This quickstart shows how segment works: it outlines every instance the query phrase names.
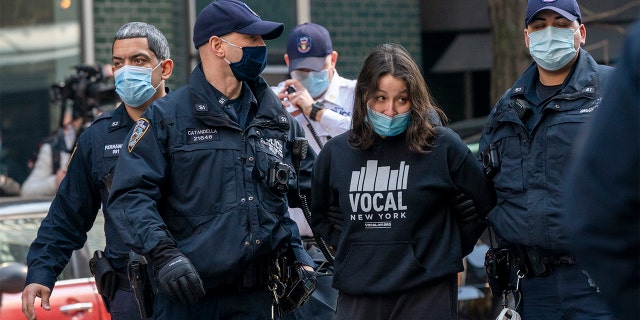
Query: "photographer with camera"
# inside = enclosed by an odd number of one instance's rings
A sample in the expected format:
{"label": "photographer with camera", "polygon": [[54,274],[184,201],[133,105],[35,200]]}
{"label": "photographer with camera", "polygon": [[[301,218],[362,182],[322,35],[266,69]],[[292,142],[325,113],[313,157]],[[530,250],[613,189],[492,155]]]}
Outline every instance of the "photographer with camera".
{"label": "photographer with camera", "polygon": [[[95,253],[90,266],[95,276],[98,289],[113,320],[137,320],[151,316],[149,305],[154,302],[147,298],[147,308],[143,304],[139,309],[137,299],[144,296],[133,289],[140,283],[129,279],[128,271],[144,272],[137,255],[130,256],[129,251],[119,234],[106,204],[118,157],[128,149],[122,147],[125,138],[145,109],[154,101],[166,95],[165,81],[170,77],[173,67],[167,40],[159,30],[150,24],[139,22],[131,22],[122,26],[115,34],[112,49],[112,59],[116,90],[123,102],[117,109],[101,114],[79,137],[77,146],[69,163],[67,174],[61,184],[47,216],[42,222],[28,253],[28,273],[25,288],[22,295],[22,310],[27,319],[35,319],[34,301],[37,296],[42,299],[41,305],[46,310],[50,310],[49,299],[56,279],[68,262],[73,251],[82,248],[101,206],[105,217],[106,249]],[[139,280],[147,280],[142,276],[138,276]]]}
{"label": "photographer with camera", "polygon": [[52,85],[50,91],[52,102],[59,106],[61,111],[60,126],[48,137],[39,144],[38,151],[29,161],[28,166],[31,171],[23,185],[22,195],[26,197],[49,196],[55,195],[59,185],[66,173],[66,167],[77,138],[81,134],[82,130],[90,124],[100,110],[101,104],[108,106],[115,105],[116,95],[111,84],[107,81],[112,75],[111,66],[89,65],[81,64],[74,66],[76,73],[69,77],[63,82]]}
{"label": "photographer with camera", "polygon": [[64,113],[62,126],[57,129],[52,135],[43,140],[39,148],[38,155],[34,163],[29,175],[22,185],[21,195],[25,197],[54,196],[60,184],[66,173],[66,167],[77,138],[81,132],[84,119],[76,103],[70,108],[66,109]]}
{"label": "photographer with camera", "polygon": [[[157,278],[158,290],[153,310],[155,319],[273,319],[279,310],[288,311],[307,296],[306,286],[283,285],[299,272],[288,272],[293,265],[298,271],[314,264],[302,247],[297,227],[287,214],[287,205],[296,206],[295,174],[292,169],[292,145],[295,138],[304,136],[300,125],[283,109],[279,99],[260,75],[266,65],[267,51],[265,41],[279,37],[284,29],[284,24],[263,20],[243,2],[235,0],[218,0],[210,3],[198,15],[193,28],[193,45],[199,51],[200,62],[194,67],[187,85],[156,101],[146,110],[133,129],[119,158],[108,204],[108,210],[126,244],[149,257]],[[309,192],[313,153],[303,161],[298,177],[304,192]]]}
{"label": "photographer with camera", "polygon": [[[296,26],[290,33],[287,40],[286,54],[284,56],[291,78],[278,84],[274,89],[287,108],[290,113],[302,126],[311,146],[315,152],[319,153],[325,143],[332,137],[347,131],[351,125],[351,118],[353,106],[353,97],[356,81],[341,77],[337,71],[338,52],[333,50],[331,37],[328,30],[322,26],[314,23],[305,23]],[[293,88],[293,92],[287,90]]]}
{"label": "photographer with camera", "polygon": [[[278,95],[287,111],[295,118],[304,130],[310,146],[317,155],[324,144],[332,137],[347,131],[351,125],[351,117],[353,106],[353,97],[356,81],[341,77],[337,71],[338,52],[333,50],[332,41],[328,30],[323,26],[313,23],[305,23],[297,25],[288,35],[286,52],[284,56],[291,78],[278,84],[278,87],[271,87]],[[297,224],[303,239],[312,238],[313,234],[300,208],[290,208],[289,213]]]}

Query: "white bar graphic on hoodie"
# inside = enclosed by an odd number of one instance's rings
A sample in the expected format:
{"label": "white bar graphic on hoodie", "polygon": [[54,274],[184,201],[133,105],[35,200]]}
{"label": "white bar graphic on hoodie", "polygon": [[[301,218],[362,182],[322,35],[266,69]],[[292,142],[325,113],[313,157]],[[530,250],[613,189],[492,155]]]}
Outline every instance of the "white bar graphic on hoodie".
{"label": "white bar graphic on hoodie", "polygon": [[368,160],[366,166],[357,171],[353,171],[351,179],[349,191],[352,192],[365,191],[386,191],[403,190],[407,188],[407,183],[409,168],[404,161],[400,162],[399,169],[397,170],[393,170],[388,166],[378,167],[378,160]]}

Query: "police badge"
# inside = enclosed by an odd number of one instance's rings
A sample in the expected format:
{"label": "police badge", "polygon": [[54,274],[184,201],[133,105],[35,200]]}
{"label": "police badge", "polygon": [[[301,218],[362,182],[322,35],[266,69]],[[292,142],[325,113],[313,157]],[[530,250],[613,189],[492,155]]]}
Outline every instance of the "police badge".
{"label": "police badge", "polygon": [[147,131],[148,129],[150,124],[148,120],[144,118],[140,118],[133,129],[133,131],[128,143],[128,151],[131,153],[136,144],[137,144]]}

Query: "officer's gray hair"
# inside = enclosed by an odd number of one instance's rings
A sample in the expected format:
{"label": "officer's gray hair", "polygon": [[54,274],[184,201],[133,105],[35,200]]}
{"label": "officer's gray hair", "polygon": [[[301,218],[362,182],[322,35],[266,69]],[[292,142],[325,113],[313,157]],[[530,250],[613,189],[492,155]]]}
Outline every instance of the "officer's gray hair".
{"label": "officer's gray hair", "polygon": [[[134,38],[146,38],[148,41],[149,48],[156,56],[159,60],[170,59],[170,49],[166,38],[163,33],[154,26],[150,24],[142,22],[130,22],[123,25],[114,35],[113,43],[118,40]],[[113,44],[112,45],[112,51],[113,49]]]}

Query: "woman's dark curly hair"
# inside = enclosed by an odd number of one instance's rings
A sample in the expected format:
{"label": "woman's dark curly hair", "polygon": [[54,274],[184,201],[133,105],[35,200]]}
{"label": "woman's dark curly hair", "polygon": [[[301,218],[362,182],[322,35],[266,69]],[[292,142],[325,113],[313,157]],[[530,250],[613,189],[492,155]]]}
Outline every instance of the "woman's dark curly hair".
{"label": "woman's dark curly hair", "polygon": [[418,153],[427,153],[434,139],[434,126],[448,124],[448,119],[442,110],[436,106],[418,66],[403,46],[396,44],[384,44],[379,46],[366,58],[356,83],[352,124],[352,130],[349,136],[349,143],[351,147],[358,149],[366,149],[372,146],[376,138],[376,134],[367,117],[367,105],[379,88],[379,79],[385,75],[389,75],[402,80],[406,83],[409,98],[411,105],[411,119],[407,129],[406,140],[411,151]]}

